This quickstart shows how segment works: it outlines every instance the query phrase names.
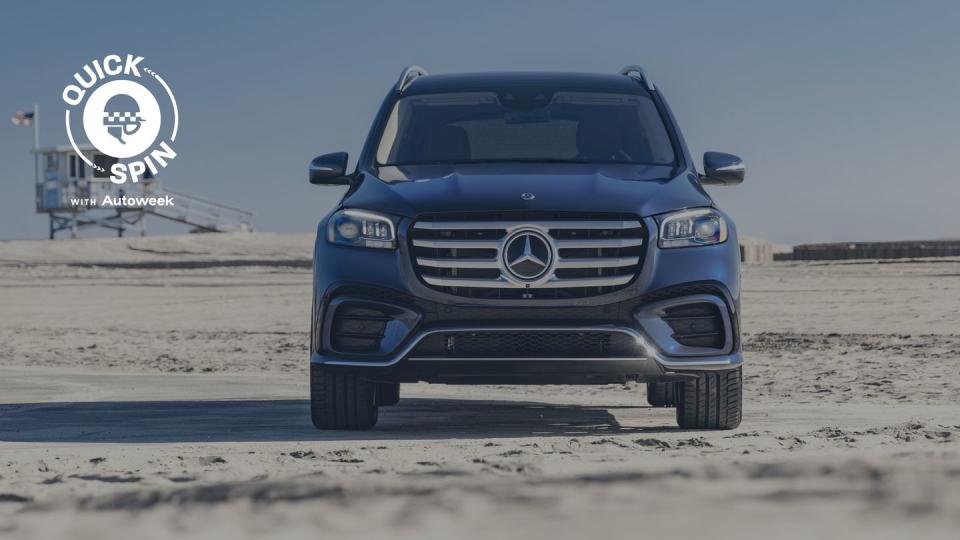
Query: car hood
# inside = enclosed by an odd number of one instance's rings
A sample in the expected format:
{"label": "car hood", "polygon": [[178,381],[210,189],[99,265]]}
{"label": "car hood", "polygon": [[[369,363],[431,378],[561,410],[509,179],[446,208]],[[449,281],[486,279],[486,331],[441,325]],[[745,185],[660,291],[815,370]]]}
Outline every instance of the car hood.
{"label": "car hood", "polygon": [[[362,183],[344,201],[344,206],[382,211],[395,215],[413,217],[427,213],[527,210],[601,212],[620,212],[648,216],[688,207],[712,205],[712,201],[689,170],[676,175],[677,169],[666,166],[564,164],[560,165],[528,164],[475,164],[471,165],[436,165],[381,168],[373,173],[365,174]],[[523,198],[521,194],[533,194],[533,199]]]}

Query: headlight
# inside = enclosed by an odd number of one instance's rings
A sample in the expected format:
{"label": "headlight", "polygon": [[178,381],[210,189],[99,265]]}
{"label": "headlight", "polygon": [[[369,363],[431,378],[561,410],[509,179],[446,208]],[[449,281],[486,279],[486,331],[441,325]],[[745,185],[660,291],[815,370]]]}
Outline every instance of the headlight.
{"label": "headlight", "polygon": [[727,241],[727,225],[723,217],[716,211],[710,208],[698,208],[671,213],[660,218],[660,231],[659,248],[674,248],[713,245]]}
{"label": "headlight", "polygon": [[386,248],[391,249],[396,247],[396,238],[394,222],[386,216],[366,211],[350,209],[345,209],[337,212],[331,217],[328,223],[328,241],[335,244],[375,248]]}

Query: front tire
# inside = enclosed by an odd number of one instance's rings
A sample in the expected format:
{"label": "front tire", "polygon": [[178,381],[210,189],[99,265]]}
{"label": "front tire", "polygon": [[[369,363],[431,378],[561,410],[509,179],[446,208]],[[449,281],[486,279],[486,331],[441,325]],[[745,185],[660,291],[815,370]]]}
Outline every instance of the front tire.
{"label": "front tire", "polygon": [[400,399],[400,383],[377,383],[377,405],[382,406],[392,406],[397,405]]}
{"label": "front tire", "polygon": [[666,382],[664,383],[647,383],[647,400],[650,405],[654,407],[676,407],[676,383],[672,382]]}
{"label": "front tire", "polygon": [[732,370],[699,372],[697,379],[690,379],[677,384],[677,405],[676,414],[679,427],[687,429],[734,429],[740,425],[742,413],[742,368]]}
{"label": "front tire", "polygon": [[369,430],[376,424],[378,417],[376,383],[364,379],[354,374],[331,372],[316,364],[311,364],[311,418],[315,427],[322,430]]}

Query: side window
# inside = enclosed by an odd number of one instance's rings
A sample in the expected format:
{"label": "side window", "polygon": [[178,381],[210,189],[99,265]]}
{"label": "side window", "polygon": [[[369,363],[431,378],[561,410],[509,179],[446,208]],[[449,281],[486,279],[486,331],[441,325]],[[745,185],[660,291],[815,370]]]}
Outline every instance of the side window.
{"label": "side window", "polygon": [[78,175],[76,175],[80,178],[85,178],[85,174],[86,162],[82,159],[77,159],[78,169]]}
{"label": "side window", "polygon": [[69,157],[69,177],[74,179],[77,175],[77,156],[72,154]]}

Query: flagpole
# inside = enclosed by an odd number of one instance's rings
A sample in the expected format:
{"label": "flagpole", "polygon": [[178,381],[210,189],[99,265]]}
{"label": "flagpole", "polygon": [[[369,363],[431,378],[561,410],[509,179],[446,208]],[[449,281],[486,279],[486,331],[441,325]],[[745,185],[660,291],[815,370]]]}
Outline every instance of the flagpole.
{"label": "flagpole", "polygon": [[35,162],[35,179],[36,185],[40,185],[40,176],[39,172],[40,168],[39,145],[39,106],[35,101],[33,110],[34,112],[33,120],[34,132],[34,140]]}

